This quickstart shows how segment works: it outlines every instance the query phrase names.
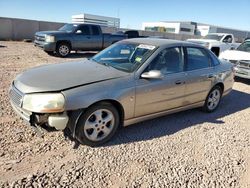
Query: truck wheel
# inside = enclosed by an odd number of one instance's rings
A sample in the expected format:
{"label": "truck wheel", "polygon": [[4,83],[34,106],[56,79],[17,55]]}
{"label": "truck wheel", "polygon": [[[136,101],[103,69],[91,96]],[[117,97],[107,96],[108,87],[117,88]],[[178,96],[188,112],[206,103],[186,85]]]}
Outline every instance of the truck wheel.
{"label": "truck wheel", "polygon": [[209,112],[211,112],[215,111],[218,107],[219,106],[222,94],[222,90],[221,87],[217,86],[213,87],[215,88],[212,88],[207,97],[205,103],[203,107],[203,111],[211,113]]}
{"label": "truck wheel", "polygon": [[93,147],[101,145],[111,139],[114,135],[117,130],[118,127],[120,122],[120,118],[117,109],[112,105],[108,103],[100,103],[93,106],[92,106],[83,113],[80,117],[77,123],[76,132],[76,137],[78,141],[82,144],[84,144]]}
{"label": "truck wheel", "polygon": [[59,43],[56,48],[56,55],[60,57],[65,57],[69,55],[71,50],[71,48],[69,44],[67,43],[66,43],[62,42],[64,43]]}

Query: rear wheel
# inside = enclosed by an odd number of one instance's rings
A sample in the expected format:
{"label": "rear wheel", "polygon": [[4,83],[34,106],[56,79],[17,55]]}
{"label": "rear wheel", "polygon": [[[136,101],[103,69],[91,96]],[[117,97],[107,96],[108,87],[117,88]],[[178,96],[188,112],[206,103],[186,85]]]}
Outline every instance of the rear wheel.
{"label": "rear wheel", "polygon": [[110,104],[108,103],[100,103],[91,107],[81,115],[78,121],[76,131],[76,136],[78,141],[82,144],[84,144],[90,146],[98,146],[106,142],[112,138],[116,131],[118,127],[120,122],[120,118],[116,108]]}
{"label": "rear wheel", "polygon": [[205,103],[203,107],[203,110],[207,112],[211,112],[215,111],[218,107],[219,106],[222,94],[222,91],[221,87],[217,86],[215,86],[209,93],[206,99]]}
{"label": "rear wheel", "polygon": [[70,54],[71,48],[69,44],[64,42],[60,43],[59,43],[56,48],[56,52],[57,56],[64,57],[68,56]]}

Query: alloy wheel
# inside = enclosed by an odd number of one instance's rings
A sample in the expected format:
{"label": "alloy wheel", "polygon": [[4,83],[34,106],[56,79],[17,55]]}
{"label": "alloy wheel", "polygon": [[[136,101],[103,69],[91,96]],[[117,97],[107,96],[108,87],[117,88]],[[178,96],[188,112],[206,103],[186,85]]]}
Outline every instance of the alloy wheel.
{"label": "alloy wheel", "polygon": [[106,109],[99,109],[95,111],[87,118],[87,119],[84,126],[84,133],[87,138],[92,141],[99,141],[105,139],[112,131],[114,127],[115,120],[114,116],[112,112]]}
{"label": "alloy wheel", "polygon": [[207,106],[210,111],[211,109],[211,111],[215,109],[218,105],[220,101],[221,95],[220,91],[218,90],[220,89],[214,89],[210,94],[208,98]]}
{"label": "alloy wheel", "polygon": [[63,56],[67,56],[69,52],[69,47],[66,45],[61,45],[59,48],[59,53]]}

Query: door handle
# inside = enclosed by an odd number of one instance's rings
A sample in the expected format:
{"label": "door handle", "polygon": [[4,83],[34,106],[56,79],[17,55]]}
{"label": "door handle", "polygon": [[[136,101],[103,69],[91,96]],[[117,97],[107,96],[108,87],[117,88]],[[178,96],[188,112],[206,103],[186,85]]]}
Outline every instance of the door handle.
{"label": "door handle", "polygon": [[88,36],[87,39],[88,39],[92,38]]}

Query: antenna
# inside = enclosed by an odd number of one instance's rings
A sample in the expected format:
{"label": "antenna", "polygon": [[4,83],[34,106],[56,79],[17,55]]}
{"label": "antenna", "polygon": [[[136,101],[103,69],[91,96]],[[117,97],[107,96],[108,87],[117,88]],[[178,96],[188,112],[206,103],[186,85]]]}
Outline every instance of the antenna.
{"label": "antenna", "polygon": [[120,18],[120,8],[118,8],[117,13],[117,17]]}

